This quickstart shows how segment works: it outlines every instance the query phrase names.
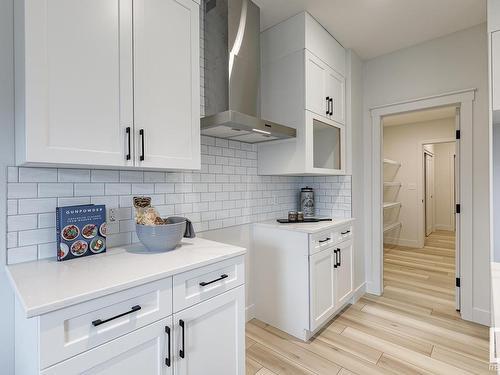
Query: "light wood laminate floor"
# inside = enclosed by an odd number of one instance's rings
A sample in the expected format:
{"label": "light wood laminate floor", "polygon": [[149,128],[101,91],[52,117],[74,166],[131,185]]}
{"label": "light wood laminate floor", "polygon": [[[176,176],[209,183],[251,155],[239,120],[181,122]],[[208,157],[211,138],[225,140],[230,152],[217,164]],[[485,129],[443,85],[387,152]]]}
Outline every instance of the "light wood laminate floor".
{"label": "light wood laminate floor", "polygon": [[384,296],[378,297],[366,294],[357,304],[348,307],[310,341],[305,343],[257,320],[250,321],[247,325],[246,374],[253,375],[344,374],[489,374],[488,351],[489,347],[488,328],[461,320],[455,309],[454,266],[455,262],[454,245],[454,232],[437,231],[428,238],[424,249],[415,249],[396,246],[386,246],[384,258]]}

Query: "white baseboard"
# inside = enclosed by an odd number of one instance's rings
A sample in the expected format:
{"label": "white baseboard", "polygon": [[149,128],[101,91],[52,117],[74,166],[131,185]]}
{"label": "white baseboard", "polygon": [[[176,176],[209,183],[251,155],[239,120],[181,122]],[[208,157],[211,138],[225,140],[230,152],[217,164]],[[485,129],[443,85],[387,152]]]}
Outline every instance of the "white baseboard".
{"label": "white baseboard", "polygon": [[384,243],[386,244],[397,245],[401,246],[418,248],[420,247],[418,241],[418,240],[403,239],[394,237],[384,237]]}
{"label": "white baseboard", "polygon": [[491,326],[491,318],[490,311],[482,309],[477,308],[473,308],[473,313],[472,318],[475,323],[477,323],[488,326],[488,327]]}
{"label": "white baseboard", "polygon": [[366,292],[366,282],[364,282],[354,290],[353,295],[351,301],[352,304],[355,304]]}
{"label": "white baseboard", "polygon": [[251,320],[255,317],[255,304],[250,304],[252,305],[247,306],[245,310],[246,318],[246,322],[250,321]]}
{"label": "white baseboard", "polygon": [[366,284],[366,293],[372,294],[374,295],[381,296],[382,294],[382,292],[377,288],[376,287],[373,281],[367,281]]}

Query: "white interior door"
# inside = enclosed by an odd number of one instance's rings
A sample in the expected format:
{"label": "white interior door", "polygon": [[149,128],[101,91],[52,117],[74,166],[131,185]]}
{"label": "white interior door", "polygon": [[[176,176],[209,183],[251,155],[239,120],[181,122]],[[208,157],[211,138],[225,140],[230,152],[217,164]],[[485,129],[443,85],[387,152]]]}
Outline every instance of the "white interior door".
{"label": "white interior door", "polygon": [[425,233],[428,237],[434,230],[434,170],[434,159],[432,155],[426,152],[424,153],[425,167]]}
{"label": "white interior door", "polygon": [[175,330],[174,335],[175,360],[174,369],[176,375],[245,375],[245,301],[244,286],[240,286],[180,312],[174,315]]}
{"label": "white interior door", "polygon": [[171,375],[173,366],[168,366],[165,359],[169,358],[168,347],[169,336],[166,331],[166,327],[172,328],[172,316],[132,332],[53,366],[41,372],[42,375],[120,375],[129,374],[152,375]]}
{"label": "white interior door", "polygon": [[193,0],[134,0],[134,117],[138,165],[142,167],[181,169],[200,169],[200,83],[199,60],[199,6]]}
{"label": "white interior door", "polygon": [[309,257],[310,277],[310,330],[313,331],[324,322],[329,319],[336,308],[335,278],[336,272],[336,260],[334,248],[324,250]]}
{"label": "white interior door", "polygon": [[132,67],[132,0],[26,0],[25,39],[26,44],[25,53],[26,72],[25,77],[25,96],[26,151],[25,160],[19,162],[60,163],[87,165],[120,166],[132,165],[133,160],[127,160],[128,146],[126,128],[133,126]]}

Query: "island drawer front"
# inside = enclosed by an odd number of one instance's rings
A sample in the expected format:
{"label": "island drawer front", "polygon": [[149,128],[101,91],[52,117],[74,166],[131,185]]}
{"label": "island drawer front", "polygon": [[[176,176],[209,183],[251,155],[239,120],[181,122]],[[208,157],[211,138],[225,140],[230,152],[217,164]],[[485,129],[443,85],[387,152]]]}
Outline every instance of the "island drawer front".
{"label": "island drawer front", "polygon": [[319,233],[311,234],[310,237],[309,254],[311,255],[319,252],[323,250],[347,240],[352,237],[352,225],[351,224],[340,227],[333,228]]}
{"label": "island drawer front", "polygon": [[164,279],[69,307],[40,316],[40,368],[42,369],[95,347],[166,317],[172,314],[172,277]]}
{"label": "island drawer front", "polygon": [[173,297],[174,313],[220,294],[237,286],[244,284],[245,280],[244,257],[240,256],[180,274],[174,276],[173,281]]}

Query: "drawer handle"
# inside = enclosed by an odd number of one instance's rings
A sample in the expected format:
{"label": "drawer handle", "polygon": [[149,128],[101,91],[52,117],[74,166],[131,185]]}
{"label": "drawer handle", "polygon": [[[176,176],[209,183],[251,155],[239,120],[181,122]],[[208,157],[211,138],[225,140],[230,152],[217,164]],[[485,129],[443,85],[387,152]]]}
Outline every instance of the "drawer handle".
{"label": "drawer handle", "polygon": [[220,276],[220,278],[207,282],[200,282],[199,285],[203,287],[219,281],[224,279],[228,278],[228,275],[226,274],[224,274]]}
{"label": "drawer handle", "polygon": [[98,319],[92,322],[92,325],[95,327],[106,323],[119,318],[138,311],[141,310],[141,306],[137,305],[135,306],[133,306],[130,311],[120,314],[108,319],[104,320]]}
{"label": "drawer handle", "polygon": [[168,345],[168,350],[167,348],[168,353],[168,357],[165,359],[165,363],[167,367],[170,367],[171,365],[171,331],[170,327],[166,326],[165,329],[165,331],[167,335]]}
{"label": "drawer handle", "polygon": [[342,235],[348,234],[352,231],[348,230],[344,232],[341,232]]}
{"label": "drawer handle", "polygon": [[180,358],[185,358],[185,324],[183,320],[179,320],[179,326],[181,327],[182,333],[182,347],[179,351],[179,354]]}
{"label": "drawer handle", "polygon": [[320,240],[317,242],[322,243],[326,242],[332,239],[329,237],[327,237],[327,238],[323,240]]}

